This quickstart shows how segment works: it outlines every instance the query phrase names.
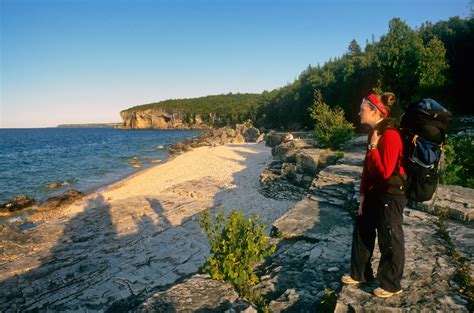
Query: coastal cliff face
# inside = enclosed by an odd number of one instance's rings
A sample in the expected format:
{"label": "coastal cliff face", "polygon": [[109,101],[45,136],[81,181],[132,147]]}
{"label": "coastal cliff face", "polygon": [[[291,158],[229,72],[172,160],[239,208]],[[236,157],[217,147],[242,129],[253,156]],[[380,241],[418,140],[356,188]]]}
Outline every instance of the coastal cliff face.
{"label": "coastal cliff face", "polygon": [[186,116],[186,115],[180,112],[171,112],[160,109],[147,109],[149,110],[131,111],[124,111],[120,112],[124,124],[116,128],[135,129],[207,129],[211,127],[203,122],[201,116],[197,115]]}

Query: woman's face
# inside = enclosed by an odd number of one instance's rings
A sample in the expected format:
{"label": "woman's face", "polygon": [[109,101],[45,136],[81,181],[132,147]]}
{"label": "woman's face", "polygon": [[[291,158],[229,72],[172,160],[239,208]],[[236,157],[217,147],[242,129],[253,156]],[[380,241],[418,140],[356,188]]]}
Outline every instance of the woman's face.
{"label": "woman's face", "polygon": [[370,104],[364,101],[361,104],[359,113],[361,125],[362,124],[374,125],[380,118],[380,117],[376,110],[373,110],[370,106]]}

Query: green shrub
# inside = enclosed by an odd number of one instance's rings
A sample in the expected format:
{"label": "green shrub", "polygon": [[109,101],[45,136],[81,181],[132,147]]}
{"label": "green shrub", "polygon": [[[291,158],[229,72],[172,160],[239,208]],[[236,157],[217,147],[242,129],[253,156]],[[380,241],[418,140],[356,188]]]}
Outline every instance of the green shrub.
{"label": "green shrub", "polygon": [[311,117],[316,123],[314,131],[314,136],[317,142],[320,147],[326,147],[337,148],[343,143],[351,139],[354,135],[354,126],[345,119],[344,112],[341,108],[337,107],[333,110],[325,103],[324,104],[320,90],[316,90],[314,96],[314,104],[308,108]]}
{"label": "green shrub", "polygon": [[338,160],[344,157],[344,152],[337,150],[338,151],[333,151],[330,149],[326,149],[319,154],[318,163],[318,167],[319,169],[323,169],[331,165],[332,165],[336,164]]}
{"label": "green shrub", "polygon": [[250,288],[260,281],[253,269],[253,266],[267,256],[274,252],[276,246],[268,244],[269,237],[264,234],[265,225],[260,223],[257,217],[253,216],[245,219],[243,213],[232,210],[226,220],[223,210],[215,214],[214,219],[214,223],[212,223],[209,211],[205,211],[202,215],[199,223],[204,233],[206,234],[210,244],[212,256],[208,257],[203,269],[207,273],[214,279],[226,281],[233,285],[235,289],[241,296],[249,298],[253,300],[255,292]]}
{"label": "green shrub", "polygon": [[335,154],[335,158],[336,156],[337,160],[343,158],[344,156],[344,152],[342,151],[336,151]]}
{"label": "green shrub", "polygon": [[444,184],[459,185],[466,187],[474,188],[474,144],[472,138],[466,135],[461,137],[448,138],[445,148],[445,152],[444,171],[440,181]]}

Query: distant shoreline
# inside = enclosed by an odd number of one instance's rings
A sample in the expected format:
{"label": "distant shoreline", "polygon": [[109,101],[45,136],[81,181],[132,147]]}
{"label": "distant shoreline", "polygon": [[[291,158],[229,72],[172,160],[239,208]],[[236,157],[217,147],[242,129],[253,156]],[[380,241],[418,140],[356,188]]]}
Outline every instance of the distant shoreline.
{"label": "distant shoreline", "polygon": [[124,124],[122,123],[90,123],[86,124],[60,124],[55,127],[57,128],[116,128],[114,127]]}

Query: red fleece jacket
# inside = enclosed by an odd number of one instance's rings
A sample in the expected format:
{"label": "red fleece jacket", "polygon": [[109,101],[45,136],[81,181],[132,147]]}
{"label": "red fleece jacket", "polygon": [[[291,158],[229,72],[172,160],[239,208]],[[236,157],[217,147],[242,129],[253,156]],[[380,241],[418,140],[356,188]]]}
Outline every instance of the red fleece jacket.
{"label": "red fleece jacket", "polygon": [[[393,129],[386,129],[378,143],[376,148],[368,151],[365,157],[360,189],[360,193],[363,194],[375,188],[384,186],[384,182],[391,176],[398,171],[402,175],[406,174],[401,162],[403,150],[402,140],[398,131]],[[369,143],[372,135],[372,131],[367,138]]]}

